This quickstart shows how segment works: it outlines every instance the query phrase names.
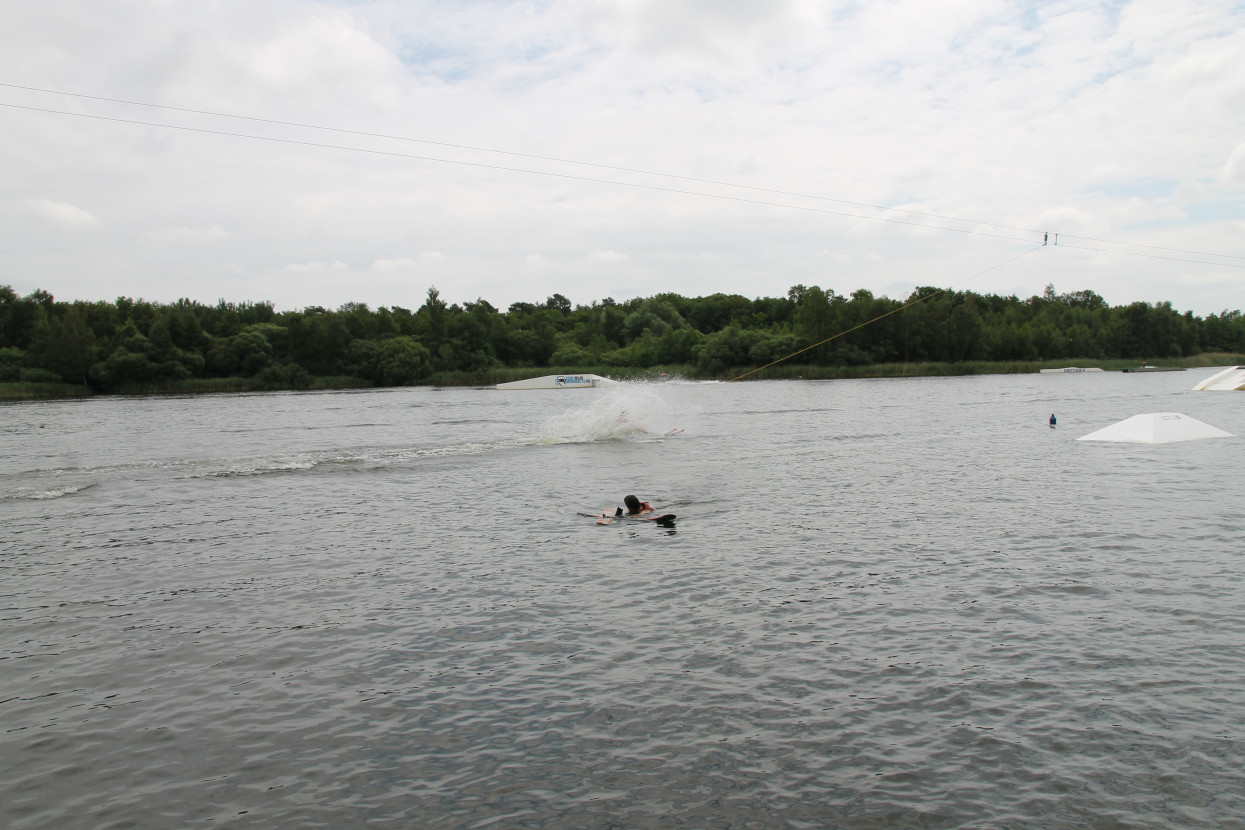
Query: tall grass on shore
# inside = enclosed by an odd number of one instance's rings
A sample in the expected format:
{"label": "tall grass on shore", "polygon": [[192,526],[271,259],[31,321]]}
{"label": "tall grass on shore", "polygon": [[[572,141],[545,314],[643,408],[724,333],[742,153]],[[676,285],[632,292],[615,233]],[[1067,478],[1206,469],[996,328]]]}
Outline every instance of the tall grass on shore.
{"label": "tall grass on shore", "polygon": [[20,381],[0,383],[0,400],[16,400],[83,397],[88,397],[94,394],[92,390],[82,385],[59,383],[25,382]]}
{"label": "tall grass on shore", "polygon": [[[266,385],[253,378],[228,377],[224,378],[196,378],[155,383],[126,385],[110,390],[109,394],[124,395],[190,395],[220,393],[239,393],[269,391],[295,391]],[[0,382],[0,400],[19,400],[94,396],[100,393],[82,385],[27,382]],[[305,390],[327,390],[373,388],[373,384],[367,380],[349,376],[312,376]]]}
{"label": "tall grass on shore", "polygon": [[[691,371],[685,373],[690,377],[711,377],[715,379],[730,380],[746,375],[742,380],[803,379],[841,379],[952,376],[987,374],[1019,374],[1036,373],[1043,369],[1073,367],[1100,368],[1106,371],[1120,371],[1139,368],[1138,360],[1105,360],[1089,358],[1071,358],[1048,361],[969,361],[953,363],[890,363],[843,367],[782,364],[753,372],[751,367],[742,367],[708,376]],[[1245,364],[1245,355],[1228,353],[1205,353],[1188,357],[1164,359],[1156,364],[1164,367],[1194,369],[1207,367]]]}

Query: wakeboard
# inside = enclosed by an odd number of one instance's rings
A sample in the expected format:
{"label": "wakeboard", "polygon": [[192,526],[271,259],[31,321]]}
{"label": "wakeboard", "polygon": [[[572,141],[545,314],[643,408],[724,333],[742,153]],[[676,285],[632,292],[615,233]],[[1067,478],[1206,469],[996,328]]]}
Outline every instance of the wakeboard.
{"label": "wakeboard", "polygon": [[616,511],[607,510],[600,512],[597,522],[600,525],[606,525],[611,524],[616,521],[641,521],[672,522],[677,516],[671,513],[660,514],[656,512],[640,515],[630,515],[626,514],[618,515]]}

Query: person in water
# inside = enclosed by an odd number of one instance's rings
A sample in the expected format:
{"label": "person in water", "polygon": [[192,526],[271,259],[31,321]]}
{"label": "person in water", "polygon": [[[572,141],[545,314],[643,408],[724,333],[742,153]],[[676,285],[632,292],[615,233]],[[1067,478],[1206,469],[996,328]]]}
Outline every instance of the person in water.
{"label": "person in water", "polygon": [[628,410],[624,409],[618,416],[615,423],[620,432],[642,433],[646,435],[649,431],[640,425],[632,423]]}
{"label": "person in water", "polygon": [[1050,427],[1054,428],[1057,424],[1057,420],[1055,414],[1051,413],[1049,420]]}
{"label": "person in water", "polygon": [[641,502],[635,495],[629,495],[624,498],[624,503],[627,509],[627,515],[632,516],[642,515],[654,511],[652,505],[646,502]]}

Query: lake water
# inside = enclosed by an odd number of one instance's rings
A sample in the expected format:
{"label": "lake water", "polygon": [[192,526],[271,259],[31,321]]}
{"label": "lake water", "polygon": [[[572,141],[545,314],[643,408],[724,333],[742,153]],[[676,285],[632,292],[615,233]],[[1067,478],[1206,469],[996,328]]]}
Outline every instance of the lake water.
{"label": "lake water", "polygon": [[[629,384],[615,389],[509,393],[477,388],[132,398],[4,404],[0,410],[0,822],[6,828],[328,827],[543,828],[1245,827],[1245,477],[1245,394],[1189,391],[1206,371],[845,381]],[[1239,437],[1155,446],[1078,442],[1074,438],[1143,412],[1182,412]],[[631,492],[679,516],[673,527],[630,521],[602,527],[580,514],[613,507]]]}

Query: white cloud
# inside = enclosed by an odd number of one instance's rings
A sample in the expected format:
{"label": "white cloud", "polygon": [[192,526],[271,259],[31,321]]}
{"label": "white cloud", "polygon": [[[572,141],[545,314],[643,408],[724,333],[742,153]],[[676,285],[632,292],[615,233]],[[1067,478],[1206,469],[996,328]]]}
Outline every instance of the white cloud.
{"label": "white cloud", "polygon": [[194,244],[226,239],[230,236],[219,224],[206,227],[189,227],[185,226],[147,230],[142,233],[142,238],[148,241],[171,244]]}
{"label": "white cloud", "polygon": [[371,270],[382,273],[408,272],[417,268],[417,264],[414,260],[403,258],[397,259],[379,259],[374,261],[371,266]]}
{"label": "white cloud", "polygon": [[590,262],[599,263],[618,263],[630,261],[630,256],[611,250],[607,251],[595,251],[589,254],[587,258]]}
{"label": "white cloud", "polygon": [[723,69],[737,73],[743,64],[749,67],[813,47],[816,33],[823,28],[823,4],[782,0],[759,3],[748,0],[685,0],[675,3],[658,0],[589,0],[580,4],[585,23],[602,39],[616,41],[643,60],[661,60],[691,69]]}
{"label": "white cloud", "polygon": [[292,263],[280,268],[281,273],[298,275],[303,274],[321,274],[331,272],[341,272],[351,270],[347,264],[339,260],[328,262],[320,262]]}
{"label": "white cloud", "polygon": [[1224,182],[1230,186],[1245,188],[1245,143],[1241,143],[1235,147],[1226,163],[1222,169],[1221,176]]}
{"label": "white cloud", "polygon": [[[0,262],[24,292],[43,286],[59,297],[104,298],[142,293],[151,298],[269,299],[280,307],[417,304],[431,283],[452,303],[483,297],[499,307],[561,293],[580,303],[667,291],[782,296],[792,284],[822,284],[842,292],[904,284],[952,283],[1023,252],[1039,230],[1240,255],[1240,233],[1232,228],[1245,182],[1244,10],[1210,2],[1060,0],[1054,3],[775,0],[576,0],[564,3],[398,3],[391,0],[181,4],[149,0],[0,5],[0,81],[343,129],[338,133],[0,88],[1,102],[300,142],[284,143],[8,109],[0,144]],[[1113,302],[1167,299],[1201,313],[1245,304],[1217,275],[1241,272],[1158,260],[1059,251],[1026,258],[965,285],[981,292],[1036,294],[1052,280],[1063,290],[1094,289]],[[1005,226],[995,229],[843,204],[889,205]],[[108,233],[78,234],[73,247],[52,244],[63,229],[103,227]],[[934,223],[975,233],[923,230],[877,218]],[[440,144],[383,139],[360,132],[426,139]],[[536,159],[533,155],[598,163],[598,167]],[[592,268],[608,262],[608,287]],[[446,144],[510,150],[510,156]]]}
{"label": "white cloud", "polygon": [[71,204],[43,198],[29,200],[28,205],[33,214],[50,223],[65,228],[76,229],[93,227],[100,224],[100,220],[90,212]]}

